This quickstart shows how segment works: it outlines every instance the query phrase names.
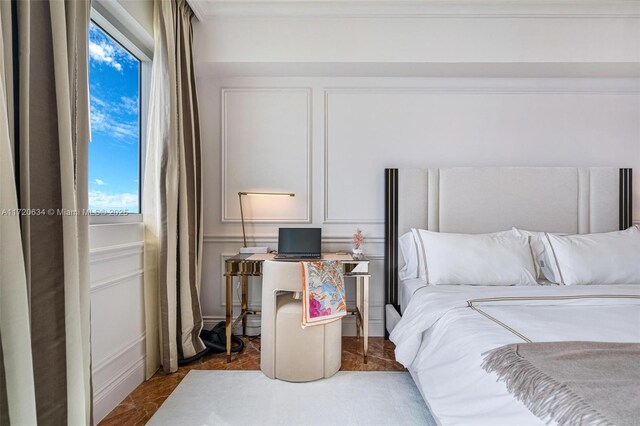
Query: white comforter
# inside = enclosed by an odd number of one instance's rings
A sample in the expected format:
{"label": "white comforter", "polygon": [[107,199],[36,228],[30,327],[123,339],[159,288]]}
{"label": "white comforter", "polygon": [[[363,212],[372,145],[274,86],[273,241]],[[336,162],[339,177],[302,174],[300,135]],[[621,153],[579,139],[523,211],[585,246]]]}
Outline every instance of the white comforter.
{"label": "white comforter", "polygon": [[[410,372],[437,420],[443,425],[515,425],[544,424],[508,392],[503,382],[497,382],[495,375],[486,373],[481,367],[483,353],[496,347],[526,341],[516,333],[531,341],[577,341],[640,342],[640,285],[591,285],[589,286],[490,287],[478,286],[427,286],[417,291],[390,337],[396,346],[396,357]],[[503,297],[530,297],[543,299],[521,300],[474,301],[474,306],[512,329],[511,331],[468,306],[468,300]]]}

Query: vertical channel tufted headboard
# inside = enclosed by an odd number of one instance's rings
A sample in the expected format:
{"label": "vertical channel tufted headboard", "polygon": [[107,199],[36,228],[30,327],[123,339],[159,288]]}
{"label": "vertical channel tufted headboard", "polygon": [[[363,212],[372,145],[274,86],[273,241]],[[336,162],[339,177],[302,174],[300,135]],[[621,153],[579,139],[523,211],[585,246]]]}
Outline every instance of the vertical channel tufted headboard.
{"label": "vertical channel tufted headboard", "polygon": [[398,238],[413,227],[443,232],[486,233],[509,229],[514,226],[529,230],[568,233],[587,233],[612,231],[629,227],[632,222],[632,170],[627,168],[524,167],[458,167],[452,168],[402,169],[385,169],[385,280],[386,302],[398,310]]}

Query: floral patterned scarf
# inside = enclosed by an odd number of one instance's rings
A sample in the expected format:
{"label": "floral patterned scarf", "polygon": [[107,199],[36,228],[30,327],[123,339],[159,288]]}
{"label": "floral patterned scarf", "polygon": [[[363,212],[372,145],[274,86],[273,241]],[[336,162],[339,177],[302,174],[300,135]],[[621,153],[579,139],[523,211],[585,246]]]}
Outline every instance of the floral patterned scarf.
{"label": "floral patterned scarf", "polygon": [[347,314],[342,266],[339,261],[318,261],[314,262],[301,262],[302,268],[303,308],[302,327],[324,324],[340,319]]}

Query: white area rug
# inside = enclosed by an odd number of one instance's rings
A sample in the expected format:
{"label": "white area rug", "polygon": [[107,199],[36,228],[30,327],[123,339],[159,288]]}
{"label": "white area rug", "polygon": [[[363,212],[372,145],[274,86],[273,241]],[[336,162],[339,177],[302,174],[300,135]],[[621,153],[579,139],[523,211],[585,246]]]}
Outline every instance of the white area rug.
{"label": "white area rug", "polygon": [[291,383],[267,378],[259,371],[207,371],[191,370],[151,419],[148,425],[429,425],[436,425],[420,394],[408,372],[340,372],[328,379],[305,383]]}

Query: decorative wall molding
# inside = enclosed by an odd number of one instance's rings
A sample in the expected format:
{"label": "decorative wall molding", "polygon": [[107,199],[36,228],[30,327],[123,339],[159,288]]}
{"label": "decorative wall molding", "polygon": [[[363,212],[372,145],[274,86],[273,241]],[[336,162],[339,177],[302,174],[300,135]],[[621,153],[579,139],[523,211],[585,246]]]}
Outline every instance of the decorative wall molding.
{"label": "decorative wall molding", "polygon": [[[541,88],[539,82],[528,88],[529,81],[525,80],[512,85],[504,83],[505,79],[501,79],[504,86],[497,86],[495,81],[489,81],[488,85],[480,87],[454,85],[433,87],[325,87],[324,92],[324,191],[323,224],[374,224],[379,225],[384,224],[384,217],[361,217],[351,218],[330,216],[330,211],[331,188],[329,184],[330,168],[330,128],[330,96],[338,94],[360,95],[419,94],[428,95],[432,94],[445,95],[467,94],[474,95],[498,94],[503,95],[543,95],[566,94],[636,96],[640,95],[640,87],[637,83],[637,79],[624,79],[620,82],[616,82],[592,80],[572,82],[572,87],[544,85]],[[378,210],[382,212],[382,207]]]}
{"label": "decorative wall molding", "polygon": [[93,394],[94,418],[96,424],[110,412],[145,379],[145,361],[146,357],[144,343],[146,336],[142,335],[92,368],[92,374],[94,386]]}
{"label": "decorative wall molding", "polygon": [[124,345],[124,346],[108,355],[101,361],[93,365],[92,370],[93,373],[98,372],[102,370],[115,360],[133,348],[140,343],[144,341],[146,337],[146,333],[144,333],[129,343]]}
{"label": "decorative wall molding", "polygon": [[[474,85],[454,84],[450,82],[444,82],[434,79],[434,86],[430,87],[425,86],[419,87],[402,86],[398,87],[389,86],[373,87],[360,86],[328,87],[323,88],[325,96],[325,113],[326,111],[327,94],[478,94],[482,95],[489,94],[533,94],[537,95],[550,94],[591,94],[598,95],[605,94],[637,96],[640,92],[637,79],[633,78],[615,80],[609,79],[587,79],[587,81],[572,81],[568,79],[556,79],[565,80],[567,84],[559,86],[552,81],[546,83],[535,78],[517,79],[496,78],[490,79],[482,85]],[[495,84],[501,81],[502,85]]]}
{"label": "decorative wall molding", "polygon": [[188,0],[200,21],[222,16],[275,17],[292,17],[377,18],[441,19],[445,18],[468,19],[523,18],[532,19],[567,18],[579,19],[608,18],[635,18],[640,16],[640,7],[637,2],[606,0],[599,1],[589,0],[561,0],[531,1],[494,0],[479,2],[465,0],[437,1],[420,1],[414,0],[400,1],[301,1],[224,1]]}
{"label": "decorative wall molding", "polygon": [[374,62],[357,62],[321,61],[311,62],[279,62],[274,60],[259,62],[204,61],[196,64],[197,76],[201,78],[268,77],[306,77],[313,76],[319,78],[326,77],[331,78],[348,77],[435,78],[512,78],[516,76],[520,78],[633,78],[640,76],[640,64],[636,62],[582,62],[578,61],[556,62],[483,62],[473,61],[468,58],[463,62],[427,62],[415,59],[399,62],[378,61]]}
{"label": "decorative wall molding", "polygon": [[297,92],[305,94],[307,99],[307,162],[306,167],[307,173],[306,180],[307,198],[306,209],[304,218],[282,218],[284,217],[258,219],[245,217],[245,223],[311,223],[312,198],[312,109],[312,88],[307,87],[221,87],[221,153],[222,163],[221,192],[222,197],[221,204],[222,211],[220,216],[223,223],[233,222],[237,223],[241,222],[240,217],[229,217],[227,210],[227,200],[228,196],[227,185],[228,180],[227,173],[228,169],[227,158],[227,94],[232,93],[293,93]]}
{"label": "decorative wall molding", "polygon": [[329,217],[329,167],[329,98],[328,100],[329,94],[333,91],[337,91],[337,89],[324,89],[324,96],[324,148],[323,152],[324,156],[324,181],[323,194],[324,198],[323,215],[323,224],[382,224],[385,222],[374,218],[359,218],[355,219],[341,218],[333,218]]}
{"label": "decorative wall molding", "polygon": [[116,224],[94,224],[90,226],[90,296],[92,307],[92,320],[91,325],[92,339],[93,417],[96,425],[145,379],[145,352],[144,307],[142,279],[144,274],[141,256],[144,250],[142,223],[118,223]]}
{"label": "decorative wall molding", "polygon": [[138,269],[129,272],[111,277],[107,279],[92,283],[91,282],[90,292],[93,293],[100,291],[112,286],[124,283],[134,278],[141,277],[144,273],[144,269]]}
{"label": "decorative wall molding", "polygon": [[146,356],[143,356],[134,363],[129,366],[124,370],[115,375],[112,379],[107,382],[102,386],[94,391],[94,404],[98,404],[105,398],[117,387],[128,378],[136,372],[139,368],[143,368],[145,362]]}
{"label": "decorative wall molding", "polygon": [[323,152],[324,156],[324,182],[323,193],[324,197],[323,216],[323,224],[382,224],[385,222],[375,218],[357,218],[353,219],[345,218],[333,218],[329,217],[329,201],[330,197],[329,192],[329,170],[330,168],[329,161],[329,97],[330,93],[338,93],[339,89],[332,89],[326,88],[324,92],[324,148]]}
{"label": "decorative wall molding", "polygon": [[143,253],[144,244],[141,240],[140,242],[135,242],[110,246],[91,249],[90,252],[90,263],[98,263],[131,256],[134,255]]}

